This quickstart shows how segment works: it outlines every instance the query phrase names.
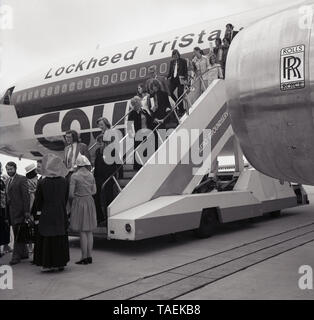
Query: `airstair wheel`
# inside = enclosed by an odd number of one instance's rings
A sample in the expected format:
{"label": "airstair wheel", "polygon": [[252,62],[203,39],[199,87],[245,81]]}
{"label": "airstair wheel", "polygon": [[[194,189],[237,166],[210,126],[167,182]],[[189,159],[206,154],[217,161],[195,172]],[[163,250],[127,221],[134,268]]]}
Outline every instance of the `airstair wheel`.
{"label": "airstair wheel", "polygon": [[199,238],[207,238],[213,235],[215,231],[215,230],[219,223],[217,213],[217,209],[215,208],[208,208],[203,210],[202,214],[199,228],[194,230],[195,235]]}
{"label": "airstair wheel", "polygon": [[281,210],[276,210],[278,211],[274,211],[269,213],[272,218],[276,218],[280,217],[281,213]]}

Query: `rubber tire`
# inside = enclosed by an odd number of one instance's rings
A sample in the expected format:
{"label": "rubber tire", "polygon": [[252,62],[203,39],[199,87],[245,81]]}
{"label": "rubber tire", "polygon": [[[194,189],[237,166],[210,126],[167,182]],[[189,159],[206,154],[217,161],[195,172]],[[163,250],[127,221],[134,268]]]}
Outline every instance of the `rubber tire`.
{"label": "rubber tire", "polygon": [[210,208],[212,209],[207,209],[203,210],[199,228],[194,230],[195,236],[199,238],[206,238],[211,237],[214,233],[216,228],[219,223],[218,221],[216,209],[214,208]]}
{"label": "rubber tire", "polygon": [[281,216],[281,210],[276,210],[278,211],[274,211],[269,213],[272,218],[277,218]]}

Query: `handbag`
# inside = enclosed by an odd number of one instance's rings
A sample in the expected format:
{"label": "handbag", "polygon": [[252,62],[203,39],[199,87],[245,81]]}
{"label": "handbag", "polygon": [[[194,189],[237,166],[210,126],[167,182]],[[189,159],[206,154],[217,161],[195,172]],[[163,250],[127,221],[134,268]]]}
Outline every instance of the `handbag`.
{"label": "handbag", "polygon": [[3,245],[10,243],[10,228],[9,223],[5,220],[3,216],[0,215],[0,246]]}
{"label": "handbag", "polygon": [[33,243],[35,240],[35,236],[34,223],[30,222],[32,221],[28,221],[17,225],[17,233],[15,241],[18,243]]}

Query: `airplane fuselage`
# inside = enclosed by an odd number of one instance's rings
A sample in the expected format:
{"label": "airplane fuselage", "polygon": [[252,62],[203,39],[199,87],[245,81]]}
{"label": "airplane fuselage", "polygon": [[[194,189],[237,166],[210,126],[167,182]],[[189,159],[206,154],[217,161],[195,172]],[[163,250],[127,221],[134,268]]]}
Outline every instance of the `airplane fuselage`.
{"label": "airplane fuselage", "polygon": [[[34,159],[38,159],[48,152],[62,153],[64,148],[64,133],[70,129],[75,129],[80,132],[82,141],[90,146],[100,132],[95,121],[102,116],[106,116],[113,125],[127,113],[129,106],[129,99],[135,95],[139,83],[146,82],[148,66],[155,65],[160,76],[167,76],[171,57],[172,49],[178,49],[183,57],[191,59],[194,47],[203,48],[206,54],[210,43],[214,45],[216,38],[223,38],[226,24],[231,22],[237,29],[247,27],[256,21],[283,9],[278,7],[268,7],[264,9],[245,13],[195,25],[160,35],[86,53],[54,63],[50,63],[44,68],[35,72],[16,84],[11,99],[11,104],[15,106],[19,124],[7,126],[0,126],[0,153]],[[125,123],[120,123],[117,128],[125,129]]]}

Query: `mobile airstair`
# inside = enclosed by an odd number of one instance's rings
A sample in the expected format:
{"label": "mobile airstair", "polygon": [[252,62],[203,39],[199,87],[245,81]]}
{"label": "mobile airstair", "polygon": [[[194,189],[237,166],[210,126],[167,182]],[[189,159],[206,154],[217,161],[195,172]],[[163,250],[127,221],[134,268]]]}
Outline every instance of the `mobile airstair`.
{"label": "mobile airstair", "polygon": [[[147,159],[143,159],[141,151],[145,143],[140,144],[133,152],[124,151],[124,162],[111,178],[115,181],[117,195],[108,208],[108,225],[106,230],[108,239],[137,240],[175,233],[187,230],[193,230],[202,237],[211,235],[214,227],[219,223],[223,223],[260,216],[267,212],[277,213],[282,209],[307,203],[307,199],[302,187],[298,186],[298,198],[293,186],[286,182],[282,182],[265,176],[253,169],[244,169],[242,152],[235,139],[236,170],[235,171],[236,181],[231,191],[220,192],[216,190],[210,192],[200,193],[194,192],[212,170],[212,164],[216,162],[219,154],[227,143],[233,136],[233,132],[227,106],[227,98],[224,80],[216,80],[194,101],[190,101],[189,97],[193,96],[193,91],[187,90],[182,97],[190,107],[185,115],[179,120],[179,124],[167,137],[160,134],[157,127],[153,132],[160,142],[159,148]],[[132,165],[127,163],[132,155],[143,165],[139,171],[135,171]],[[202,161],[196,165],[190,158],[198,150],[202,157]],[[172,112],[176,113],[177,103]],[[168,154],[172,154],[170,162]]]}

